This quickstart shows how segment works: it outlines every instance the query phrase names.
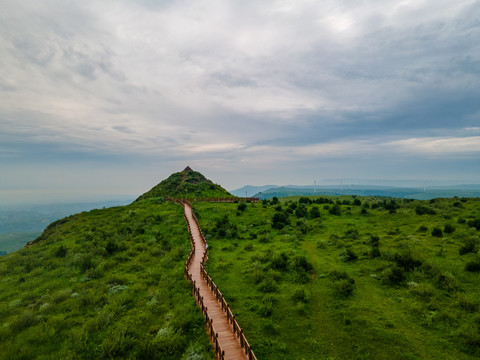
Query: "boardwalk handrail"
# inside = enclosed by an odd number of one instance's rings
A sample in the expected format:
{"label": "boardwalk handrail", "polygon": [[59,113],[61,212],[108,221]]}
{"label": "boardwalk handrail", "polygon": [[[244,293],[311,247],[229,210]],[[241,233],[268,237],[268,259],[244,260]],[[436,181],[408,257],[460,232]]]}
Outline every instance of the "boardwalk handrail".
{"label": "boardwalk handrail", "polygon": [[[243,330],[238,323],[223,295],[206,270],[204,266],[207,259],[207,251],[205,246],[200,266],[200,271],[201,275],[206,281],[209,287],[221,305],[222,309],[226,314],[228,322],[231,324],[234,333],[237,337],[244,352],[248,356],[248,360],[257,360],[252,347],[247,340],[243,331]],[[210,334],[214,343],[217,355],[219,359],[223,360],[224,353],[220,348],[215,330],[213,326],[213,319],[209,325],[208,316],[205,308],[205,313],[204,315],[207,321],[207,326],[209,326]],[[192,246],[192,250],[185,266],[185,273],[188,280],[193,281],[189,273],[188,275],[188,267],[194,252],[194,243],[193,236],[190,230],[191,228],[188,218],[185,216],[190,234]],[[194,220],[199,230],[201,239],[204,245],[208,244],[199,225],[198,220],[194,213],[192,212]],[[203,299],[199,300],[200,294],[198,289],[198,296],[195,290],[193,291],[201,308],[204,312]],[[188,204],[191,208],[191,205],[188,200],[184,199],[177,201],[183,204]],[[194,289],[196,286],[194,282]]]}

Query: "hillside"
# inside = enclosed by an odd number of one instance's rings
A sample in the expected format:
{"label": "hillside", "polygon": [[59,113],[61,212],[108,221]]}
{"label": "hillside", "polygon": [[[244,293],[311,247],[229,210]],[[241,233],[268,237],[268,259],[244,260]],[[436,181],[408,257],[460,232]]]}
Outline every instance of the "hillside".
{"label": "hillside", "polygon": [[200,173],[192,170],[188,165],[183,171],[175,173],[138,198],[137,201],[146,199],[167,197],[178,198],[213,197],[232,197],[231,194],[219,185],[215,184]]}
{"label": "hillside", "polygon": [[426,201],[361,197],[317,197],[307,198],[287,198],[254,204],[217,204],[199,203],[194,206],[202,229],[209,242],[208,272],[222,291],[255,350],[257,357],[262,360],[295,359],[469,359],[477,359],[480,355],[480,260],[478,253],[480,245],[480,199],[438,199]]}
{"label": "hillside", "polygon": [[171,203],[162,203],[157,200],[135,202],[131,205],[85,212],[67,217],[50,224],[41,236],[19,251],[0,257],[0,359],[134,359],[211,360],[214,356],[205,329],[204,320],[191,294],[190,285],[184,278],[184,263],[190,251],[189,237],[181,206]]}

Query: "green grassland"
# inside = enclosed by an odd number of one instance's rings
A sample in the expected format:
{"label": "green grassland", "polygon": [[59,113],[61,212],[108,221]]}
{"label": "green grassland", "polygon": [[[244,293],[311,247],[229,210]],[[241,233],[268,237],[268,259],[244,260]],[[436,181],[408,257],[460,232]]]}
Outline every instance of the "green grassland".
{"label": "green grassland", "polygon": [[480,260],[479,255],[480,199],[436,199],[428,201],[366,197],[345,196],[335,197],[283,198],[278,204],[275,200],[248,204],[222,204],[194,203],[194,208],[209,245],[208,271],[227,299],[259,359],[477,359],[480,355]]}
{"label": "green grassland", "polygon": [[33,245],[0,258],[0,359],[163,359],[188,360],[213,359],[213,352],[204,328],[204,320],[191,294],[190,285],[183,277],[184,264],[190,250],[189,236],[180,205],[166,203],[159,204],[145,200],[128,206],[91,211],[71,216],[51,224]]}

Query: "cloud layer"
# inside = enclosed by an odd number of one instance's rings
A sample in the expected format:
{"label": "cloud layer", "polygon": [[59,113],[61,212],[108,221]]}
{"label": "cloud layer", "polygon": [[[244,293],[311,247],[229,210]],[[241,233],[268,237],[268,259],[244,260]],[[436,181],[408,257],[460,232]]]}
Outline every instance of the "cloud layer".
{"label": "cloud layer", "polygon": [[[57,187],[66,185],[38,168],[49,168],[52,172],[72,171],[77,175],[71,185],[77,188],[87,181],[90,190],[97,186],[83,175],[100,176],[98,169],[110,168],[109,182],[135,193],[188,163],[230,188],[249,183],[304,183],[320,177],[434,178],[444,176],[446,180],[471,182],[480,178],[478,162],[480,151],[480,2],[467,0],[383,1],[162,1],[149,0],[100,2],[30,1],[20,0],[0,3],[0,165],[13,176],[0,180],[0,189],[15,187],[18,169]],[[137,176],[120,177],[122,166],[135,172]],[[35,188],[34,179],[22,188]]]}

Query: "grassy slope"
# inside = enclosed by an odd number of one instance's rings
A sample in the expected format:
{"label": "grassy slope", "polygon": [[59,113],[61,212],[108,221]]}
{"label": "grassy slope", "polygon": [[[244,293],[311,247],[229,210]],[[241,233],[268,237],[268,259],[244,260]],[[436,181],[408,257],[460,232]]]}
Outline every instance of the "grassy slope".
{"label": "grassy slope", "polygon": [[185,198],[204,197],[229,197],[233,196],[220,186],[207,179],[200,173],[187,168],[181,172],[174,173],[168,178],[164,180],[154,187],[149,191],[142,195],[139,199],[145,199],[159,197],[181,197]]}
{"label": "grassy slope", "polygon": [[[465,271],[465,264],[479,256],[471,253],[460,256],[459,249],[468,238],[478,242],[478,231],[457,219],[471,220],[479,217],[480,199],[438,199],[433,203],[421,201],[398,201],[399,207],[394,214],[380,207],[362,215],[361,206],[341,205],[342,216],[332,215],[321,205],[307,205],[307,209],[318,206],[322,216],[312,219],[289,214],[291,224],[280,230],[271,227],[275,206],[249,203],[245,211],[237,211],[237,204],[194,204],[195,209],[209,244],[208,270],[225,295],[260,359],[475,359],[480,355],[479,273]],[[405,279],[396,280],[392,273],[403,262],[396,254],[401,254],[414,265],[412,270],[399,269]],[[440,238],[430,235],[434,227],[444,228],[445,224],[454,225],[455,231]],[[371,258],[372,247],[370,234],[379,237],[381,257]],[[415,208],[419,205],[434,209],[437,215],[416,215]],[[346,248],[358,256],[356,261],[345,262]],[[312,271],[298,261],[303,255],[313,267]],[[360,198],[363,203],[375,204],[380,201],[374,198]],[[354,279],[353,293],[348,294],[348,278]],[[230,221],[221,220],[225,213]]]}
{"label": "grassy slope", "polygon": [[[183,277],[183,266],[190,249],[188,234],[180,206],[171,204],[153,204],[138,202],[128,206],[92,211],[72,216],[49,227],[40,241],[29,247],[0,258],[0,359],[95,359],[99,358],[192,359],[213,359],[213,353],[205,332],[203,319],[190,292],[190,287]],[[62,254],[61,247],[66,247],[66,253]]]}

